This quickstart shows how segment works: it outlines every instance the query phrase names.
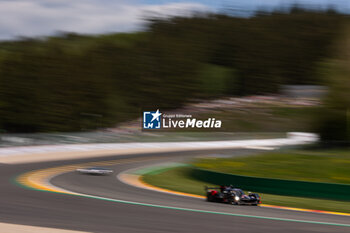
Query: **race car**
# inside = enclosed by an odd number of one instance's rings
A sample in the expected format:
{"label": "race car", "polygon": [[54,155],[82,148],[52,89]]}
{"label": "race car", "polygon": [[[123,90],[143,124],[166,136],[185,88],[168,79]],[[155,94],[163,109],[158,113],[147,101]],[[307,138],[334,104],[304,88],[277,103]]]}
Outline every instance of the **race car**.
{"label": "race car", "polygon": [[231,185],[231,186],[209,187],[205,187],[206,193],[207,201],[211,202],[215,202],[228,203],[234,205],[251,205],[256,206],[260,204],[261,204],[261,199],[259,195],[255,193],[251,193],[245,194],[243,190],[236,188]]}
{"label": "race car", "polygon": [[97,167],[91,167],[89,168],[80,168],[76,169],[76,171],[83,174],[98,175],[109,175],[113,173],[113,170],[105,168]]}

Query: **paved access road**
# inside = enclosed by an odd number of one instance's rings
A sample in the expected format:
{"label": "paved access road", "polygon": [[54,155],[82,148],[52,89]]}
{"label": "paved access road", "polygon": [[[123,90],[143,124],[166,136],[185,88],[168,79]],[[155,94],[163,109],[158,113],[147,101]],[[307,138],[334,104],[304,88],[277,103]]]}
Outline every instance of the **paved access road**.
{"label": "paved access road", "polygon": [[[215,203],[208,203],[203,200],[166,194],[138,188],[127,185],[117,180],[115,175],[120,172],[137,167],[169,161],[177,161],[195,156],[220,152],[179,152],[156,154],[130,155],[91,159],[16,165],[0,165],[0,221],[19,224],[32,225],[93,232],[214,232],[350,232],[350,227],[331,225],[321,223],[350,224],[350,217],[299,212],[247,206],[233,206]],[[62,174],[52,179],[52,184],[72,191],[131,202],[137,202],[142,204],[122,203],[70,195],[32,190],[26,189],[14,184],[12,180],[16,175],[32,170],[91,161],[98,161],[122,159],[135,159],[135,162],[123,163],[113,166],[116,173],[112,176],[95,176],[81,175],[74,172]],[[261,218],[226,215],[203,212],[197,210],[212,211],[240,215],[258,216]],[[311,223],[275,220],[269,218],[294,219],[304,221],[315,221],[320,223]],[[141,162],[140,158],[148,157],[157,157],[151,160]],[[163,207],[146,206],[141,203],[149,204],[160,205]],[[235,150],[230,152],[239,155],[242,150]],[[168,208],[163,206],[184,208],[188,210]]]}

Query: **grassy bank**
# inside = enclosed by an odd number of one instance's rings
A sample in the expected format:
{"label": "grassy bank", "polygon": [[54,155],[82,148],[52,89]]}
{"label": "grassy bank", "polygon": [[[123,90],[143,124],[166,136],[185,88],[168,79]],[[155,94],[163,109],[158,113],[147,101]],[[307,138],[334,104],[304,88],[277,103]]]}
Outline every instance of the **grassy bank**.
{"label": "grassy bank", "polygon": [[[190,175],[190,167],[181,167],[168,170],[158,173],[147,174],[143,176],[144,181],[155,186],[167,189],[183,192],[201,195],[204,195],[204,186],[210,184],[195,180],[192,179]],[[267,204],[303,208],[323,210],[332,211],[337,211],[350,213],[350,202],[333,201],[327,200],[295,197],[275,195],[265,194],[261,194],[262,196],[263,203]]]}
{"label": "grassy bank", "polygon": [[[277,103],[271,104],[265,104],[261,103],[257,104],[248,103],[244,103],[244,107],[240,107],[218,110],[212,112],[200,114],[198,118],[205,119],[212,117],[222,120],[224,131],[231,132],[289,132],[294,131],[307,132],[311,132],[315,130],[314,118],[320,113],[320,107],[314,106],[310,107],[306,106],[301,107],[277,106]],[[282,105],[282,101],[278,104]]]}
{"label": "grassy bank", "polygon": [[205,158],[194,161],[194,165],[203,168],[221,172],[252,176],[306,181],[317,182],[324,182],[350,184],[350,150],[344,150],[312,151],[302,150],[297,150],[299,151],[276,152],[247,157],[229,158]]}

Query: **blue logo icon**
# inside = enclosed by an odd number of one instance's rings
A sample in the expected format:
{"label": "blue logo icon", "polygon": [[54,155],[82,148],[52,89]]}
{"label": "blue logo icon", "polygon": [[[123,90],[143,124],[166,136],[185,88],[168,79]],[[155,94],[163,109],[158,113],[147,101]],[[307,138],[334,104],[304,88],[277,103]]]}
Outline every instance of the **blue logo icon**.
{"label": "blue logo icon", "polygon": [[159,112],[159,108],[157,111],[143,112],[143,129],[160,129],[161,127],[161,114],[163,114]]}

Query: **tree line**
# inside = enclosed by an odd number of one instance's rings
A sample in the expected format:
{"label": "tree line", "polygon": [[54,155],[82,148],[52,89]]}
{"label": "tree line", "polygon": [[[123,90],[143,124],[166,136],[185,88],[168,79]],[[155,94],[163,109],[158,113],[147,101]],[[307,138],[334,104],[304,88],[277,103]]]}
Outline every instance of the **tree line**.
{"label": "tree line", "polygon": [[164,109],[178,108],[189,101],[197,99],[216,98],[229,95],[239,96],[255,94],[278,93],[281,84],[325,84],[324,77],[320,75],[320,68],[324,61],[332,57],[334,41],[339,38],[347,21],[347,17],[334,11],[307,10],[295,7],[287,11],[259,12],[249,17],[238,17],[229,13],[223,14],[200,14],[189,17],[174,17],[165,19],[149,18],[148,28],[143,31],[135,33],[121,33],[93,36],[81,35],[70,33],[44,38],[25,38],[0,43],[0,129],[4,132],[34,132],[77,131],[108,127],[140,116],[141,109],[156,107]]}

